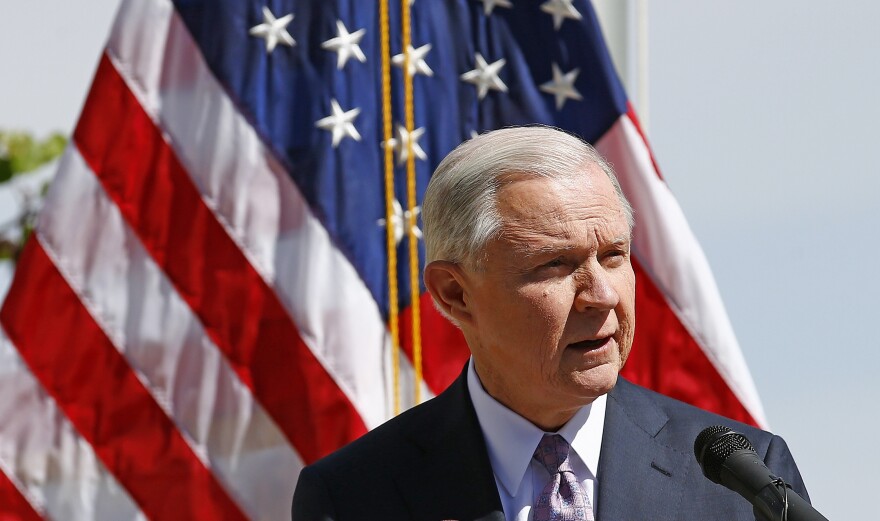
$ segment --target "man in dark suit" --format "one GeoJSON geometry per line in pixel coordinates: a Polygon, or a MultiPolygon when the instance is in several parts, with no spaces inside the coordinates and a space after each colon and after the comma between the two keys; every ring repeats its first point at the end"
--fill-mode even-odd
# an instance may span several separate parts
{"type": "Polygon", "coordinates": [[[633,342],[635,277],[629,260],[633,214],[609,165],[589,145],[563,132],[539,126],[492,131],[460,145],[437,167],[424,197],[423,217],[427,259],[424,280],[438,308],[463,331],[473,356],[460,377],[443,394],[401,415],[302,471],[293,500],[293,521],[366,519],[629,520],[755,519],[749,503],[703,477],[692,453],[693,438],[707,425],[724,424],[747,435],[767,465],[805,497],[803,482],[783,439],[653,393],[618,377],[633,342]]]}

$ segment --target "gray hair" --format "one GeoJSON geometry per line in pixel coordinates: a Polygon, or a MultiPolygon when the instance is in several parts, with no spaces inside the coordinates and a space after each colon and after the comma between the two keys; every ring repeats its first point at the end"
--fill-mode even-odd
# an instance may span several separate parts
{"type": "Polygon", "coordinates": [[[461,144],[446,156],[434,172],[425,193],[422,209],[422,215],[427,262],[438,260],[479,263],[478,255],[489,240],[496,236],[502,225],[496,206],[497,192],[515,176],[531,176],[562,180],[571,180],[583,175],[584,168],[592,164],[599,166],[611,181],[625,213],[631,230],[633,226],[633,212],[610,165],[592,146],[580,139],[559,129],[543,126],[505,128],[481,134],[461,144]]]}

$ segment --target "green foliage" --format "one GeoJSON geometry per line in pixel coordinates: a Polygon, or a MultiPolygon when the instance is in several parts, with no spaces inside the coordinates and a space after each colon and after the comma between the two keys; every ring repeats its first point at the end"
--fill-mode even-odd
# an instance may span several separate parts
{"type": "MultiPolygon", "coordinates": [[[[10,132],[0,130],[0,183],[8,182],[17,176],[30,172],[53,160],[62,154],[67,143],[67,138],[58,132],[43,140],[36,140],[27,132],[10,132]]],[[[25,243],[33,231],[37,210],[46,191],[44,186],[39,194],[26,195],[20,215],[10,222],[0,224],[0,260],[10,259],[16,262],[25,243]]]]}
{"type": "Polygon", "coordinates": [[[53,160],[63,152],[68,139],[60,133],[55,133],[41,141],[34,139],[30,134],[23,132],[12,132],[0,131],[0,183],[11,180],[14,176],[31,171],[53,160]]]}
{"type": "Polygon", "coordinates": [[[16,262],[26,239],[19,241],[0,237],[0,261],[13,260],[11,261],[16,262]]]}

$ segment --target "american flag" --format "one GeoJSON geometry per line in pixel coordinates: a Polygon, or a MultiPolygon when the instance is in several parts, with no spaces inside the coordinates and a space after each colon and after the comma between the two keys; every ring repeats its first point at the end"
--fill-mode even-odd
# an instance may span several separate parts
{"type": "Polygon", "coordinates": [[[737,419],[763,425],[762,409],[705,259],[678,206],[661,176],[608,55],[592,6],[584,0],[417,0],[385,4],[355,0],[133,0],[123,1],[83,111],[0,315],[0,519],[286,519],[299,469],[390,418],[397,410],[441,392],[460,371],[469,352],[459,332],[438,315],[415,274],[423,263],[417,207],[432,170],[449,150],[475,133],[508,125],[540,123],[562,127],[592,142],[613,164],[636,211],[635,256],[638,324],[633,352],[623,374],[636,382],[737,419]]]}

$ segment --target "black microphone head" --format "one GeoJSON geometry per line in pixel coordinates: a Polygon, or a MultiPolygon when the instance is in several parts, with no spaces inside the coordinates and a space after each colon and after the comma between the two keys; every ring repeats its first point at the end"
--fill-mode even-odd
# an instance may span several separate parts
{"type": "Polygon", "coordinates": [[[696,438],[694,444],[694,452],[697,460],[707,478],[716,483],[720,483],[720,474],[724,463],[729,456],[738,451],[748,451],[755,452],[749,440],[743,435],[723,426],[715,425],[704,429],[696,438]]]}

